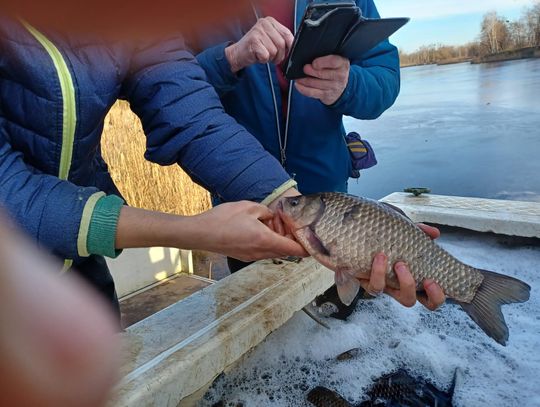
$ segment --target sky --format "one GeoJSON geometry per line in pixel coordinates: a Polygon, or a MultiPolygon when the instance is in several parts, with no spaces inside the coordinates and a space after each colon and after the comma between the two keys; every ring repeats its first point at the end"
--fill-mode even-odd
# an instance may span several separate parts
{"type": "Polygon", "coordinates": [[[411,1],[399,0],[374,0],[382,17],[410,17],[411,21],[391,38],[391,42],[406,52],[414,51],[423,45],[435,44],[454,45],[460,45],[475,40],[479,36],[481,22],[484,14],[491,11],[495,11],[511,20],[518,19],[524,8],[534,4],[535,0],[415,0],[411,1]]]}

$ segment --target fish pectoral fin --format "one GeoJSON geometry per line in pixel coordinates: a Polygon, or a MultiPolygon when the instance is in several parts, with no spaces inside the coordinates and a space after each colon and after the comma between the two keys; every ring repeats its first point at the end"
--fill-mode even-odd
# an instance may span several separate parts
{"type": "Polygon", "coordinates": [[[338,295],[341,302],[347,306],[351,305],[354,300],[358,294],[360,290],[360,282],[352,275],[347,271],[342,270],[338,270],[335,274],[335,279],[338,295]]]}
{"type": "Polygon", "coordinates": [[[530,294],[530,286],[523,282],[515,278],[483,270],[477,270],[482,274],[484,278],[473,299],[470,303],[456,301],[462,308],[485,333],[501,345],[505,346],[509,336],[508,328],[505,322],[501,309],[501,305],[505,304],[526,302],[529,298],[530,294]]]}

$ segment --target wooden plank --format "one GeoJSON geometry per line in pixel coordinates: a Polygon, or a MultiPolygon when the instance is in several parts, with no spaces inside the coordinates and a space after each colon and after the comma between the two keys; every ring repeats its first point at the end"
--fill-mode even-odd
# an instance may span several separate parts
{"type": "Polygon", "coordinates": [[[117,389],[113,406],[177,406],[182,400],[203,388],[225,369],[258,344],[269,334],[283,324],[294,314],[333,284],[334,273],[310,259],[305,259],[298,263],[287,262],[277,265],[270,261],[259,262],[204,289],[129,328],[124,335],[126,346],[125,359],[122,370],[123,378],[117,389]]]}
{"type": "Polygon", "coordinates": [[[512,236],[531,237],[540,238],[540,203],[460,197],[435,195],[422,195],[418,197],[404,193],[394,193],[381,200],[399,207],[403,210],[416,222],[424,222],[458,227],[481,232],[490,232],[512,236]]]}

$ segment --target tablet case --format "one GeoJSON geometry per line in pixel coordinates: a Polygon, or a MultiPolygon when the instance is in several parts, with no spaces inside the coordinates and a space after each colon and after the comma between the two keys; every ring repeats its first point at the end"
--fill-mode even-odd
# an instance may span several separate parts
{"type": "Polygon", "coordinates": [[[357,59],[384,40],[408,22],[409,18],[371,19],[362,18],[360,9],[353,2],[327,3],[313,3],[307,8],[288,57],[285,62],[285,76],[290,80],[301,78],[306,76],[303,71],[304,66],[319,57],[329,55],[340,55],[350,59],[357,59]]]}

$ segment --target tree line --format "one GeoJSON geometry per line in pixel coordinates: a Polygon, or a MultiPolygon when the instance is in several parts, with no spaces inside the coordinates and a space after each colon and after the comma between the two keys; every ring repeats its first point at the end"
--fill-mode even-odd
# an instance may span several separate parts
{"type": "Polygon", "coordinates": [[[479,58],[505,51],[540,46],[540,1],[536,1],[532,6],[524,9],[520,18],[512,22],[494,11],[485,14],[480,28],[480,34],[477,40],[461,46],[453,46],[433,44],[420,47],[417,51],[410,53],[400,52],[401,62],[403,66],[441,63],[479,58]]]}

